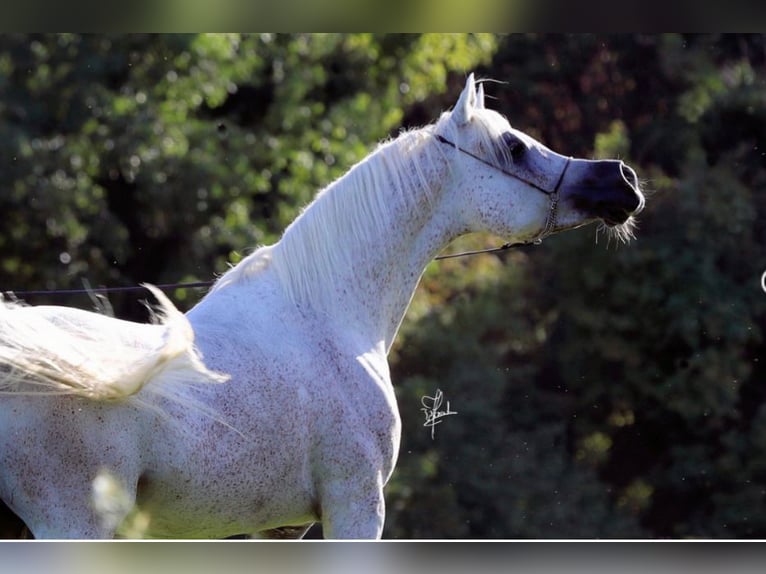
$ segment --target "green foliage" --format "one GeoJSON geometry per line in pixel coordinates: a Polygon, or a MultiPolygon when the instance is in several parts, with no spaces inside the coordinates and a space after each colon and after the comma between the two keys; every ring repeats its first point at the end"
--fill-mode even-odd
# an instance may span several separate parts
{"type": "MultiPolygon", "coordinates": [[[[394,361],[397,394],[404,423],[403,442],[396,476],[387,496],[395,511],[388,523],[387,534],[393,537],[566,538],[628,536],[639,531],[629,516],[619,516],[609,495],[609,487],[599,482],[593,468],[574,459],[567,443],[568,428],[576,415],[569,397],[559,389],[536,384],[544,375],[549,331],[558,319],[549,302],[536,297],[537,282],[530,272],[530,260],[526,254],[513,254],[506,268],[479,260],[441,264],[460,269],[458,274],[442,268],[441,280],[449,279],[451,296],[418,321],[405,323],[394,361]],[[422,428],[423,413],[419,411],[421,396],[432,395],[439,387],[458,414],[447,418],[436,428],[434,439],[422,428]],[[431,509],[436,499],[452,516],[435,520],[431,509]]],[[[428,297],[429,277],[419,297],[428,297]]]]}
{"type": "MultiPolygon", "coordinates": [[[[0,174],[0,206],[8,231],[1,240],[0,282],[8,289],[81,287],[83,277],[93,284],[125,285],[203,279],[225,270],[231,252],[273,241],[317,191],[366,155],[373,145],[401,125],[404,107],[443,89],[445,73],[472,68],[489,58],[496,39],[487,35],[414,36],[229,34],[225,35],[43,36],[6,36],[0,39],[0,142],[2,157],[8,158],[0,174]]],[[[142,312],[119,295],[114,301],[117,311],[131,316],[142,312]]]]}
{"type": "Polygon", "coordinates": [[[635,166],[652,192],[636,243],[616,247],[587,229],[562,235],[483,274],[488,264],[468,261],[428,270],[420,297],[402,331],[393,366],[405,425],[404,447],[389,498],[396,510],[386,533],[403,537],[421,533],[435,491],[452,514],[449,533],[430,525],[429,535],[471,537],[761,537],[765,526],[758,511],[766,495],[764,467],[764,373],[761,357],[765,298],[759,286],[766,264],[762,254],[764,199],[764,69],[762,37],[555,37],[505,37],[487,74],[510,69],[518,93],[501,96],[498,108],[515,110],[522,101],[532,125],[522,125],[568,154],[622,158],[635,166]],[[440,387],[458,414],[439,425],[434,442],[419,424],[418,399],[440,387]],[[591,144],[581,139],[592,127],[591,144]]]}
{"type": "MultiPolygon", "coordinates": [[[[81,287],[81,280],[113,286],[210,278],[258,244],[272,242],[318,189],[359,160],[380,140],[405,127],[431,121],[452,103],[467,70],[510,83],[486,85],[492,104],[517,125],[561,152],[582,157],[620,157],[634,167],[651,192],[635,243],[615,246],[591,227],[548,239],[543,246],[501,255],[439,262],[428,266],[390,358],[404,429],[397,470],[387,488],[386,536],[397,538],[765,537],[766,475],[766,359],[762,358],[766,305],[763,290],[766,199],[766,40],[761,36],[576,36],[427,34],[205,35],[84,36],[72,34],[0,37],[0,288],[81,287]],[[431,439],[420,402],[439,388],[456,414],[442,419],[431,439]]],[[[133,296],[111,298],[118,316],[143,317],[133,296]]],[[[499,239],[480,236],[461,241],[468,249],[492,245],[499,239]]],[[[182,307],[192,306],[198,294],[179,290],[173,295],[182,307]]],[[[63,300],[38,297],[29,302],[88,305],[87,298],[63,300]]]]}

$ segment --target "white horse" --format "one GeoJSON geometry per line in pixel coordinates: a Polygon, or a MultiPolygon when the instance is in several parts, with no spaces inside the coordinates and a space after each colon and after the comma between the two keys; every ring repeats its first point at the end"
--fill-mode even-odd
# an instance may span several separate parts
{"type": "Polygon", "coordinates": [[[558,154],[510,126],[505,117],[484,107],[483,91],[470,75],[453,111],[443,113],[435,124],[407,132],[383,144],[317,196],[274,245],[260,248],[225,274],[185,317],[156,289],[161,319],[153,325],[136,324],[70,308],[3,303],[0,309],[0,496],[38,538],[111,538],[132,508],[146,518],[142,533],[145,537],[218,538],[241,534],[301,537],[312,523],[319,521],[327,538],[380,538],[384,521],[384,487],[394,469],[400,438],[400,421],[386,357],[425,266],[455,237],[485,230],[518,242],[532,241],[597,220],[629,237],[633,217],[645,204],[634,172],[621,161],[572,159],[558,154]],[[99,503],[99,493],[111,484],[123,497],[120,504],[99,503]]]}

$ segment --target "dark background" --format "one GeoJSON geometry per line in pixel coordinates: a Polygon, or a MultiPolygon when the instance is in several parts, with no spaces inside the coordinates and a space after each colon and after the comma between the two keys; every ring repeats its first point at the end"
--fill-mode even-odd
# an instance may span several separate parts
{"type": "MultiPolygon", "coordinates": [[[[273,241],[315,192],[368,153],[378,140],[433,120],[454,102],[469,71],[506,83],[487,83],[488,106],[503,112],[513,124],[562,153],[582,157],[620,157],[633,166],[651,193],[634,243],[611,245],[591,227],[554,237],[534,249],[430,264],[390,357],[404,428],[398,467],[387,489],[386,538],[766,538],[766,391],[762,353],[766,299],[763,289],[766,194],[766,38],[761,35],[231,35],[8,35],[0,36],[0,291],[115,286],[211,279],[256,246],[273,241]],[[437,427],[434,441],[424,426],[420,399],[439,388],[457,413],[437,427]]],[[[109,296],[115,316],[145,321],[142,293],[109,296]]],[[[94,306],[87,296],[28,296],[28,303],[94,306]]],[[[202,296],[199,290],[178,289],[170,296],[186,310],[202,296]]],[[[0,533],[18,536],[18,524],[7,512],[0,515],[0,533]]],[[[461,247],[493,246],[501,238],[474,237],[461,247]]]]}

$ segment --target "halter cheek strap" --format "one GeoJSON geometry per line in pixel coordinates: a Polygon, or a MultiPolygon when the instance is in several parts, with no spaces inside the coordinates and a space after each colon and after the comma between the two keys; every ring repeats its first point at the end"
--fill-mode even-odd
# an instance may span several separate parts
{"type": "Polygon", "coordinates": [[[567,169],[572,158],[570,157],[566,158],[566,163],[560,174],[556,184],[551,191],[517,174],[510,172],[491,162],[469,151],[458,146],[453,142],[438,134],[434,136],[439,142],[451,147],[464,154],[469,156],[478,161],[508,176],[524,183],[542,193],[548,195],[557,194],[567,169]]]}
{"type": "Polygon", "coordinates": [[[434,137],[441,143],[445,144],[502,173],[524,183],[549,197],[549,209],[543,229],[535,239],[526,241],[513,243],[509,242],[499,247],[440,256],[436,257],[437,260],[491,252],[503,251],[518,246],[534,244],[539,245],[543,239],[552,234],[555,228],[557,219],[557,211],[559,200],[559,191],[572,158],[568,157],[553,189],[549,190],[516,174],[510,172],[465,149],[461,148],[451,141],[436,133],[434,137]]]}

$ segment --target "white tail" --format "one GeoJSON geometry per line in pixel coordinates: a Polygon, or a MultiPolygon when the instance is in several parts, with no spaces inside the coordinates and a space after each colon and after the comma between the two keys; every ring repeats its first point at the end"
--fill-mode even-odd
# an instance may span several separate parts
{"type": "Polygon", "coordinates": [[[145,284],[159,302],[155,324],[132,323],[89,312],[61,307],[32,307],[0,301],[0,393],[51,394],[65,394],[76,395],[99,401],[117,401],[132,397],[152,381],[158,381],[147,389],[161,395],[175,394],[167,384],[220,383],[229,377],[211,371],[204,365],[194,345],[194,332],[188,320],[158,288],[145,284]]]}

